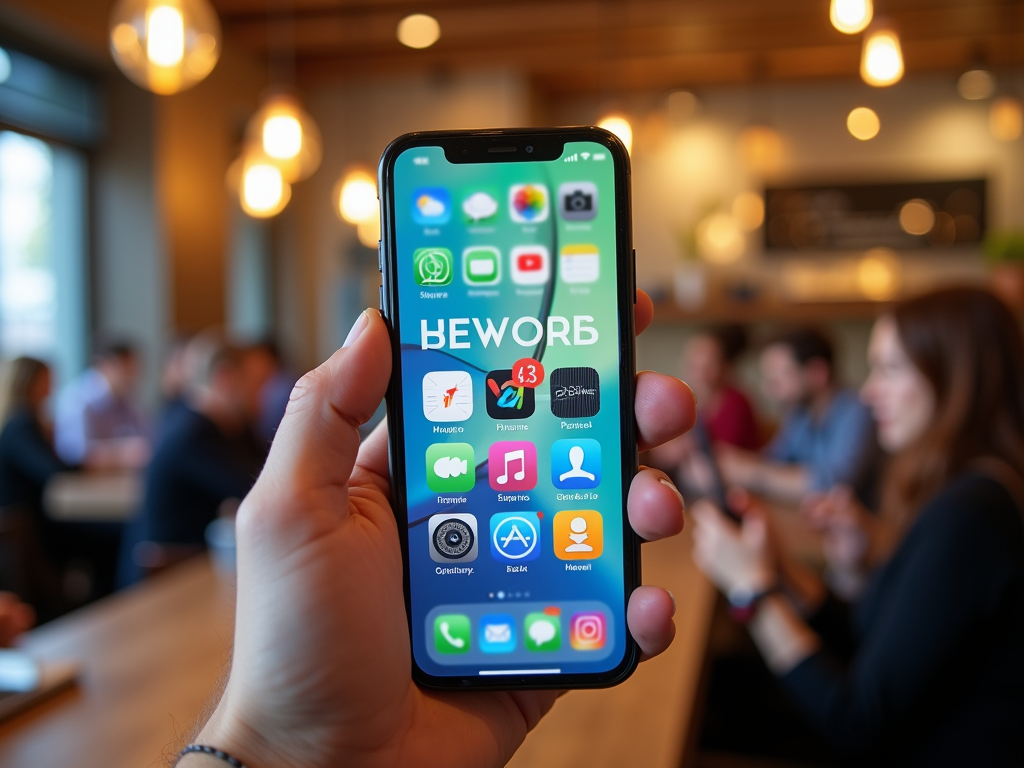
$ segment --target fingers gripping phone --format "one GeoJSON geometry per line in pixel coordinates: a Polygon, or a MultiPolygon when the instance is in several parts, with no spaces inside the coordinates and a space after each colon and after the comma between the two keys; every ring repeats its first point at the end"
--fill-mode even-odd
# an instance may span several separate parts
{"type": "Polygon", "coordinates": [[[462,689],[599,687],[623,681],[635,669],[640,653],[626,626],[626,604],[640,577],[639,543],[626,520],[626,492],[638,466],[634,414],[634,264],[631,240],[628,155],[618,138],[598,128],[412,133],[395,140],[383,154],[379,169],[382,209],[382,312],[391,329],[395,366],[387,399],[393,500],[402,540],[414,678],[425,686],[462,689]]]}

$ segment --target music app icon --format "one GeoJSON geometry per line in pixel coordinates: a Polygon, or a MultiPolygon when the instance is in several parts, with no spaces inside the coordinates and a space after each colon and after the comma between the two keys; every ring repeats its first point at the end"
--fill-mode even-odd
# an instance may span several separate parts
{"type": "Polygon", "coordinates": [[[498,491],[517,491],[533,489],[537,483],[537,456],[535,444],[528,441],[505,441],[495,443],[490,446],[488,457],[488,473],[491,488],[498,491]]]}

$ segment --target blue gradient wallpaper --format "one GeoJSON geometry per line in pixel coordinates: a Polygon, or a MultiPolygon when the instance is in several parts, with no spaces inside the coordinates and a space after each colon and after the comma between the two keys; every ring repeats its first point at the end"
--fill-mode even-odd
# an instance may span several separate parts
{"type": "Polygon", "coordinates": [[[626,653],[623,562],[624,506],[622,487],[614,165],[610,152],[595,142],[566,143],[562,157],[549,162],[450,164],[440,147],[415,147],[400,154],[394,165],[394,192],[411,593],[413,651],[419,667],[432,676],[597,673],[617,668],[626,653]]]}

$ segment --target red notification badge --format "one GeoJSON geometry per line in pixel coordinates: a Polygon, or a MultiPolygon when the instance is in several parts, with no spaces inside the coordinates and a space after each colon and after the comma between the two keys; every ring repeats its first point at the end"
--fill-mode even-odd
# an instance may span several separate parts
{"type": "Polygon", "coordinates": [[[515,385],[533,389],[539,386],[543,383],[545,375],[543,366],[539,361],[532,358],[524,358],[515,362],[512,369],[512,380],[515,385]]]}

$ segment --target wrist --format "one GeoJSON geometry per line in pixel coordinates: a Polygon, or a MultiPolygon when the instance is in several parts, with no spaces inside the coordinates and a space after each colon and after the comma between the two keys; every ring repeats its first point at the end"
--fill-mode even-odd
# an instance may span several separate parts
{"type": "MultiPolygon", "coordinates": [[[[247,768],[265,768],[269,763],[265,760],[258,735],[243,724],[241,720],[232,714],[223,698],[207,722],[191,741],[191,743],[213,747],[223,751],[238,760],[247,768]]],[[[190,753],[182,758],[179,764],[180,768],[203,768],[217,765],[224,768],[224,763],[211,756],[195,753],[190,753]]]]}

